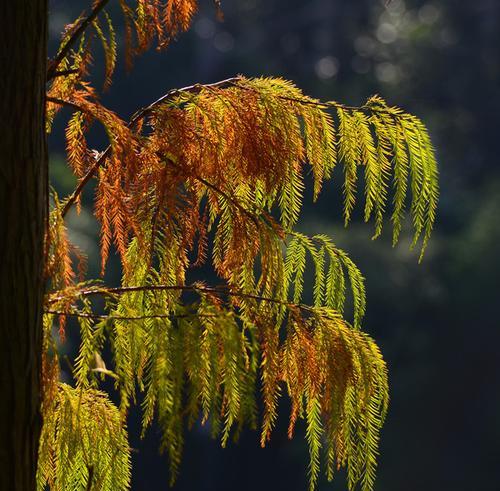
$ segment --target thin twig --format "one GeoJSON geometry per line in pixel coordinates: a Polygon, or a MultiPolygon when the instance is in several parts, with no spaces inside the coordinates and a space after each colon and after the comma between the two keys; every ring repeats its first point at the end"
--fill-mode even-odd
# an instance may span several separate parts
{"type": "Polygon", "coordinates": [[[69,69],[65,70],[55,71],[52,77],[52,78],[56,78],[57,77],[70,75],[78,73],[80,71],[77,69],[69,69]]]}
{"type": "Polygon", "coordinates": [[[67,55],[72,46],[87,28],[97,17],[109,1],[110,0],[100,0],[100,2],[96,4],[91,12],[87,17],[83,19],[70,37],[62,47],[56,56],[49,65],[47,73],[47,81],[53,79],[61,62],[67,55]]]}
{"type": "Polygon", "coordinates": [[[64,219],[64,217],[75,202],[85,186],[92,178],[100,167],[105,161],[109,156],[111,152],[111,146],[108,146],[106,149],[95,162],[85,175],[79,182],[77,186],[73,192],[70,196],[66,201],[61,213],[61,215],[64,219]]]}

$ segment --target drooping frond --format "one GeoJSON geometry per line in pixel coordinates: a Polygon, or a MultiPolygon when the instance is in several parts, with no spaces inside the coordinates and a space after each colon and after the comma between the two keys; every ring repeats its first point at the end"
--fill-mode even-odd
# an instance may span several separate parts
{"type": "Polygon", "coordinates": [[[130,476],[131,462],[126,430],[119,412],[103,392],[93,389],[73,388],[61,382],[50,407],[44,407],[44,423],[40,440],[37,479],[37,489],[43,491],[48,485],[52,491],[95,489],[114,491],[126,490],[130,488],[130,476]]]}
{"type": "MultiPolygon", "coordinates": [[[[348,224],[360,193],[364,198],[364,218],[375,222],[375,237],[381,233],[387,213],[393,226],[393,241],[398,241],[409,197],[415,244],[421,238],[424,252],[434,220],[438,194],[436,161],[426,129],[418,119],[374,96],[359,108],[311,99],[289,82],[279,79],[238,77],[207,86],[199,85],[172,91],[135,114],[128,123],[101,105],[91,87],[81,81],[71,84],[69,75],[64,83],[51,85],[48,111],[64,105],[73,111],[66,130],[69,163],[80,181],[74,193],[61,203],[55,200],[49,244],[49,273],[54,290],[47,298],[47,316],[77,318],[81,341],[73,372],[76,390],[94,400],[103,377],[112,377],[120,399],[119,408],[107,408],[123,421],[133,403],[142,406],[144,433],[156,417],[162,430],[162,449],[168,453],[173,481],[178,471],[184,443],[184,428],[200,419],[225,446],[244,426],[257,427],[259,390],[263,407],[260,442],[265,446],[275,427],[280,396],[286,394],[292,401],[288,434],[292,437],[297,421],[303,418],[310,455],[310,484],[314,489],[324,455],[329,480],[337,468],[347,468],[348,488],[373,489],[379,433],[388,406],[387,369],[376,344],[360,329],[366,307],[364,278],[349,256],[324,235],[307,236],[294,231],[304,198],[304,175],[312,173],[315,200],[336,165],[343,165],[344,220],[348,224]],[[112,288],[86,283],[75,284],[63,218],[90,179],[96,178],[95,214],[101,226],[102,269],[113,250],[118,251],[124,268],[120,286],[112,288]],[[103,153],[89,151],[83,135],[94,121],[103,125],[111,144],[103,153]],[[191,281],[192,269],[207,262],[222,283],[216,287],[191,281]],[[306,306],[310,276],[313,307],[306,306]],[[352,303],[351,325],[342,317],[352,303]],[[112,357],[103,362],[103,346],[109,347],[112,357]],[[105,297],[104,306],[93,302],[93,296],[105,297]]],[[[130,25],[137,29],[138,46],[144,50],[154,38],[169,40],[161,26],[171,22],[170,36],[183,29],[194,11],[194,2],[167,2],[161,17],[148,1],[137,2],[137,12],[121,1],[130,25]]],[[[112,50],[111,29],[104,30],[96,19],[94,26],[106,50],[112,50]]],[[[78,470],[83,481],[97,472],[94,463],[78,470]]],[[[71,55],[73,61],[89,52],[82,41],[80,51],[71,55]]],[[[114,65],[114,56],[108,55],[108,73],[114,65]]]]}
{"type": "Polygon", "coordinates": [[[47,250],[47,260],[45,266],[45,273],[47,277],[51,279],[52,287],[55,290],[68,287],[73,283],[75,276],[71,252],[75,250],[73,245],[69,241],[67,230],[61,212],[61,205],[57,195],[53,192],[54,206],[49,217],[49,224],[50,224],[45,242],[47,250]]]}
{"type": "MultiPolygon", "coordinates": [[[[104,90],[110,86],[117,59],[117,45],[115,28],[111,17],[105,9],[109,0],[95,0],[91,11],[86,16],[82,15],[66,28],[56,55],[49,66],[48,78],[53,81],[51,90],[54,94],[63,84],[67,90],[76,82],[82,82],[88,62],[83,66],[80,62],[84,52],[90,58],[92,54],[92,38],[97,36],[104,51],[105,61],[104,90]],[[80,44],[79,48],[75,50],[73,45],[80,44]]],[[[127,66],[131,67],[133,57],[147,50],[154,42],[159,50],[164,48],[180,33],[188,30],[198,7],[198,0],[137,0],[133,2],[129,0],[119,0],[125,24],[125,54],[127,66]]]]}
{"type": "Polygon", "coordinates": [[[364,279],[361,273],[345,252],[337,248],[329,237],[322,235],[317,235],[310,238],[302,234],[294,232],[286,250],[286,257],[284,265],[284,286],[286,290],[293,285],[293,302],[298,303],[302,302],[302,292],[304,284],[304,277],[306,266],[306,252],[310,255],[315,268],[313,294],[313,304],[317,307],[325,306],[333,309],[342,314],[344,310],[344,306],[346,299],[346,280],[349,281],[354,312],[353,323],[355,327],[359,327],[365,312],[366,305],[364,279]]]}
{"type": "MultiPolygon", "coordinates": [[[[58,68],[64,75],[58,76],[53,80],[50,87],[47,92],[47,98],[55,98],[64,100],[70,99],[75,91],[79,90],[82,82],[88,74],[88,68],[92,60],[92,55],[86,37],[82,36],[76,49],[71,51],[68,55],[61,60],[58,68]]],[[[48,100],[46,110],[46,119],[47,133],[51,131],[53,119],[62,106],[48,100]]],[[[71,33],[67,33],[63,38],[63,43],[67,41],[71,33]]]]}
{"type": "Polygon", "coordinates": [[[69,121],[66,130],[66,140],[67,160],[76,176],[80,178],[87,172],[88,162],[90,157],[85,135],[87,122],[86,119],[86,115],[84,112],[76,111],[69,121]]]}
{"type": "MultiPolygon", "coordinates": [[[[87,310],[73,311],[77,315],[85,316],[83,332],[93,332],[93,342],[84,333],[78,361],[100,347],[96,338],[102,335],[101,329],[108,329],[115,362],[113,373],[122,398],[121,406],[124,411],[135,398],[135,386],[143,393],[144,429],[149,426],[155,414],[163,431],[163,446],[169,454],[173,479],[176,475],[182,451],[184,422],[192,422],[199,418],[210,425],[213,436],[219,435],[224,446],[236,427],[246,423],[254,426],[256,415],[257,376],[261,378],[264,409],[261,444],[265,445],[273,430],[279,397],[285,391],[291,399],[290,437],[298,418],[304,418],[311,457],[310,466],[311,488],[315,485],[318,475],[324,437],[327,453],[334,453],[327,459],[327,466],[347,467],[351,490],[360,482],[364,490],[372,489],[379,432],[386,411],[388,394],[386,368],[377,347],[367,335],[345,323],[334,309],[323,307],[304,307],[249,295],[233,290],[219,290],[196,284],[185,288],[176,286],[126,287],[108,290],[93,286],[79,292],[83,299],[96,294],[110,294],[110,310],[107,327],[100,321],[92,322],[87,310]],[[180,304],[182,291],[196,293],[200,300],[192,304],[180,304]],[[238,306],[241,296],[248,300],[244,313],[238,306]],[[282,324],[277,320],[284,306],[286,315],[282,324]],[[182,404],[183,394],[188,394],[187,412],[182,404]]],[[[87,370],[88,383],[82,380],[82,371],[77,367],[77,375],[82,388],[92,385],[96,377],[87,370]]]]}
{"type": "Polygon", "coordinates": [[[117,45],[116,36],[112,21],[109,15],[104,11],[103,13],[106,23],[108,34],[107,36],[100,23],[98,18],[94,19],[93,26],[101,42],[105,58],[105,73],[103,90],[106,90],[111,85],[114,72],[116,66],[117,50],[117,45]]]}
{"type": "Polygon", "coordinates": [[[381,148],[379,160],[384,171],[385,179],[389,178],[390,168],[387,161],[392,156],[394,180],[394,210],[391,219],[393,223],[393,243],[397,242],[401,228],[402,214],[404,209],[409,174],[411,193],[411,215],[415,231],[412,246],[416,245],[418,239],[422,236],[421,260],[428,242],[436,216],[436,211],[439,194],[438,185],[438,173],[434,150],[427,129],[417,117],[403,113],[399,108],[389,107],[379,96],[374,96],[367,101],[366,106],[374,111],[372,120],[381,148]]]}
{"type": "Polygon", "coordinates": [[[351,108],[332,102],[323,104],[305,96],[290,83],[273,79],[246,80],[242,78],[227,87],[200,89],[194,93],[181,93],[156,109],[153,120],[154,130],[149,137],[155,151],[165,155],[188,174],[193,173],[232,195],[249,197],[251,203],[257,202],[248,189],[262,189],[267,199],[259,205],[269,211],[276,205],[281,211],[281,225],[288,230],[296,223],[301,206],[303,186],[302,181],[303,165],[307,162],[312,166],[316,197],[324,179],[329,177],[337,159],[333,122],[328,109],[337,108],[339,119],[338,157],[345,166],[345,218],[347,224],[356,201],[356,185],[359,168],[364,169],[365,193],[365,220],[375,217],[375,237],[381,234],[388,199],[390,178],[394,174],[394,210],[392,216],[395,241],[399,234],[407,188],[407,182],[410,177],[413,203],[411,209],[415,231],[415,241],[424,232],[423,250],[434,221],[437,196],[437,173],[435,160],[426,130],[418,119],[388,106],[378,98],[372,98],[361,108],[351,108]],[[239,175],[240,183],[228,182],[228,176],[239,175]]]}
{"type": "Polygon", "coordinates": [[[149,48],[152,43],[156,41],[158,48],[164,48],[180,33],[186,31],[190,26],[198,7],[198,0],[137,0],[135,10],[127,0],[119,0],[128,28],[126,32],[128,56],[140,53],[149,48]],[[134,29],[137,43],[133,46],[132,29],[134,29]]]}
{"type": "Polygon", "coordinates": [[[237,79],[207,87],[195,86],[185,91],[175,91],[142,113],[149,124],[149,130],[135,116],[133,125],[124,122],[110,111],[103,108],[86,91],[76,91],[69,100],[61,102],[102,123],[109,135],[111,146],[93,165],[84,163],[85,148],[78,136],[82,132],[83,116],[73,116],[67,130],[69,155],[77,173],[87,167],[99,177],[96,208],[102,227],[103,267],[112,242],[124,260],[129,238],[144,233],[144,223],[152,224],[151,251],[161,232],[166,237],[175,236],[184,249],[192,249],[201,218],[207,217],[206,230],[215,230],[213,261],[216,271],[237,285],[237,271],[250,270],[260,248],[262,261],[267,259],[262,248],[266,234],[276,235],[291,230],[298,219],[302,202],[304,165],[311,165],[316,196],[337,161],[333,121],[328,111],[330,107],[337,108],[339,117],[338,156],[345,165],[345,219],[347,224],[356,200],[356,182],[359,168],[364,169],[365,195],[365,220],[375,217],[375,236],[380,235],[388,202],[390,177],[394,176],[394,207],[392,215],[394,241],[398,239],[408,187],[412,192],[411,213],[415,231],[413,244],[423,235],[422,252],[427,244],[434,220],[438,194],[436,163],[426,130],[417,118],[385,105],[379,98],[373,98],[362,108],[351,108],[335,103],[321,103],[305,96],[289,82],[272,79],[237,79]],[[193,219],[186,223],[187,214],[193,219]],[[246,247],[235,247],[236,242],[246,247]]]}

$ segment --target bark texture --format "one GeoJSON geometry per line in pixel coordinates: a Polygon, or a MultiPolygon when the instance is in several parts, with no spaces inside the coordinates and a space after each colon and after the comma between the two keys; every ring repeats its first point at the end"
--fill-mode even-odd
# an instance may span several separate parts
{"type": "Polygon", "coordinates": [[[38,441],[41,427],[40,406],[40,374],[41,356],[43,283],[43,238],[46,216],[47,190],[47,161],[44,122],[44,106],[46,71],[47,22],[47,0],[12,0],[0,2],[0,59],[1,65],[0,90],[0,491],[34,491],[36,487],[36,465],[38,441]]]}

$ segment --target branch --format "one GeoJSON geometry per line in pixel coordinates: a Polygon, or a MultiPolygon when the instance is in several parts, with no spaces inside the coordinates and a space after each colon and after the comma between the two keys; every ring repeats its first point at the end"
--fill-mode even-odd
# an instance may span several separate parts
{"type": "Polygon", "coordinates": [[[55,310],[47,310],[43,313],[63,316],[85,318],[99,320],[115,319],[116,320],[140,320],[162,318],[190,318],[194,316],[206,318],[213,318],[217,317],[216,315],[204,314],[191,314],[193,315],[185,314],[156,314],[137,316],[104,315],[100,314],[91,314],[83,312],[67,312],[55,310]]]}
{"type": "Polygon", "coordinates": [[[140,109],[134,114],[132,119],[139,120],[149,115],[155,108],[163,103],[170,101],[175,97],[184,93],[197,94],[203,89],[218,88],[224,88],[230,86],[240,86],[237,84],[243,77],[237,76],[238,77],[233,77],[210,84],[196,84],[179,89],[172,89],[148,106],[140,109]]]}
{"type": "Polygon", "coordinates": [[[49,81],[55,77],[59,66],[62,61],[66,56],[73,45],[80,36],[95,19],[104,8],[109,1],[110,0],[100,0],[94,7],[90,14],[87,17],[83,19],[70,37],[62,47],[54,59],[50,64],[47,73],[47,81],[49,81]]]}
{"type": "MultiPolygon", "coordinates": [[[[274,94],[273,97],[286,101],[322,108],[322,109],[337,108],[349,111],[359,111],[387,113],[388,112],[386,107],[378,107],[371,105],[353,106],[340,103],[336,101],[327,101],[323,102],[315,99],[310,99],[306,97],[302,98],[274,94]]],[[[254,92],[259,93],[255,88],[245,85],[241,83],[242,77],[237,77],[235,81],[227,80],[230,86],[241,89],[254,92]]]]}
{"type": "MultiPolygon", "coordinates": [[[[193,284],[191,285],[148,285],[105,288],[91,288],[77,292],[75,296],[86,297],[96,295],[107,295],[114,296],[114,294],[123,294],[132,292],[151,291],[159,291],[178,290],[205,293],[219,294],[223,293],[230,296],[245,298],[282,305],[289,307],[297,307],[306,310],[311,310],[311,307],[303,304],[297,304],[281,300],[271,297],[266,297],[233,290],[230,286],[222,285],[211,287],[206,287],[193,284]]],[[[48,303],[52,304],[65,299],[64,295],[47,299],[48,303]]]]}
{"type": "Polygon", "coordinates": [[[111,146],[108,146],[106,149],[95,162],[85,175],[79,182],[77,186],[73,192],[66,201],[61,213],[61,215],[64,219],[64,217],[75,202],[85,186],[91,179],[110,154],[111,152],[111,146]]]}
{"type": "Polygon", "coordinates": [[[86,109],[79,105],[73,102],[53,97],[49,96],[46,96],[46,101],[51,102],[55,104],[57,104],[61,106],[68,107],[74,110],[86,113],[89,113],[86,109]]]}

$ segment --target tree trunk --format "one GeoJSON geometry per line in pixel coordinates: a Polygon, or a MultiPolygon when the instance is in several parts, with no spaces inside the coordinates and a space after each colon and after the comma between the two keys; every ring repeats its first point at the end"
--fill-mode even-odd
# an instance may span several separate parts
{"type": "Polygon", "coordinates": [[[47,0],[11,0],[0,2],[0,217],[0,489],[7,491],[34,491],[36,487],[36,472],[38,441],[41,427],[40,406],[40,373],[41,357],[43,282],[43,240],[47,198],[47,157],[44,122],[47,34],[47,0]]]}

